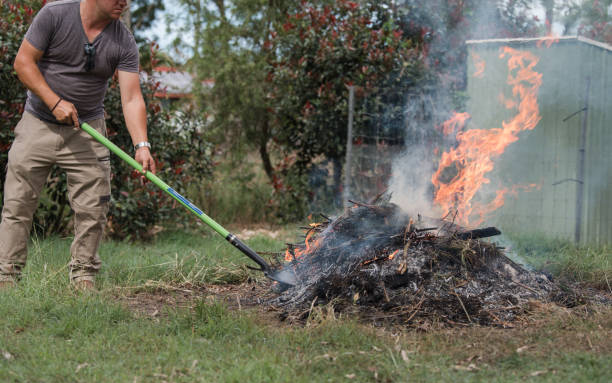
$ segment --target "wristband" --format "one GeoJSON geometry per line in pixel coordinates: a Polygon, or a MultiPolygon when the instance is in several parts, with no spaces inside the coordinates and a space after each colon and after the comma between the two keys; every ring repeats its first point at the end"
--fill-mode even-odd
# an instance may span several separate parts
{"type": "Polygon", "coordinates": [[[50,111],[52,113],[63,99],[60,97],[56,104],[53,107],[50,111]]]}
{"type": "Polygon", "coordinates": [[[140,142],[135,145],[134,144],[134,149],[137,150],[140,148],[145,147],[151,148],[151,144],[149,142],[145,141],[141,142],[140,142]]]}

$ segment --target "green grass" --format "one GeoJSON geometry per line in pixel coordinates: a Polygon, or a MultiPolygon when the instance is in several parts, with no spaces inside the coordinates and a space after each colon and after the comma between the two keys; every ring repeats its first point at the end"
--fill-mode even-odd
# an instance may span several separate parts
{"type": "MultiPolygon", "coordinates": [[[[161,316],[150,317],[133,313],[116,299],[118,287],[140,286],[151,280],[176,285],[185,281],[215,283],[234,282],[243,278],[262,278],[243,267],[249,260],[228,246],[223,239],[210,236],[167,232],[152,244],[105,243],[100,251],[104,266],[97,282],[101,292],[80,294],[69,289],[67,271],[69,240],[54,238],[34,243],[23,279],[17,288],[0,292],[0,382],[321,382],[370,381],[393,382],[418,381],[508,382],[521,381],[548,382],[607,382],[611,380],[612,348],[612,310],[600,307],[588,315],[579,310],[573,312],[547,307],[535,313],[529,326],[514,329],[468,328],[423,331],[398,327],[384,330],[370,324],[359,323],[353,318],[338,317],[326,307],[318,308],[307,325],[290,325],[260,316],[256,310],[236,310],[207,299],[193,301],[191,308],[167,307],[161,316]]],[[[246,242],[257,250],[278,250],[284,241],[258,237],[246,242]]]]}
{"type": "Polygon", "coordinates": [[[568,240],[550,239],[540,236],[516,236],[511,236],[514,251],[537,269],[546,271],[558,277],[584,283],[600,289],[607,290],[612,294],[612,247],[606,245],[596,246],[577,246],[568,240]]]}

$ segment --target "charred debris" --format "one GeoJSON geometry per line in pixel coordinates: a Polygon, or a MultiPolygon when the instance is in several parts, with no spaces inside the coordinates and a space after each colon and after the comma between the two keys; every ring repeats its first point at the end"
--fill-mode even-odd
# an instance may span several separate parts
{"type": "Polygon", "coordinates": [[[287,246],[284,268],[290,268],[295,272],[298,282],[295,286],[277,286],[277,295],[268,302],[285,316],[294,319],[305,319],[316,305],[333,304],[334,310],[356,312],[368,319],[417,324],[427,320],[451,324],[472,324],[508,326],[524,314],[531,302],[554,302],[568,308],[585,302],[581,296],[567,289],[561,290],[547,275],[527,270],[504,255],[504,249],[482,239],[501,234],[494,226],[469,231],[453,223],[452,216],[441,219],[408,216],[397,206],[387,201],[364,203],[351,201],[352,205],[340,216],[334,219],[323,216],[325,222],[313,224],[306,228],[306,239],[303,244],[287,246]]]}

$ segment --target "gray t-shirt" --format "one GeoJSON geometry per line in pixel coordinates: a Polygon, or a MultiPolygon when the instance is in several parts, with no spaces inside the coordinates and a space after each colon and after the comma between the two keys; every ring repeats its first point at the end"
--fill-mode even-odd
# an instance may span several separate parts
{"type": "MultiPolygon", "coordinates": [[[[37,65],[51,89],[64,99],[76,105],[80,120],[90,121],[104,116],[103,103],[109,80],[116,70],[138,73],[138,49],[132,34],[122,22],[114,20],[91,42],[95,48],[95,66],[90,72],[86,71],[87,57],[85,53],[85,44],[89,42],[82,25],[80,14],[80,0],[64,0],[46,4],[35,17],[25,36],[28,42],[44,53],[37,65]]],[[[40,118],[52,122],[57,122],[45,103],[32,92],[28,90],[25,109],[40,118]]]]}

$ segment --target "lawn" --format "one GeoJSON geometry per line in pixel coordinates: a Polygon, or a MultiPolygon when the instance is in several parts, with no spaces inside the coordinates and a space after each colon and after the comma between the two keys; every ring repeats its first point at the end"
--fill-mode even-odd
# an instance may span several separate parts
{"type": "MultiPolygon", "coordinates": [[[[581,307],[570,310],[550,305],[534,305],[530,319],[512,328],[470,327],[417,329],[398,326],[381,327],[337,314],[329,307],[316,308],[307,323],[295,324],[285,323],[261,307],[239,307],[205,292],[216,286],[261,286],[268,283],[262,276],[244,267],[251,262],[216,235],[163,233],[153,243],[139,244],[104,242],[100,252],[104,263],[96,293],[76,293],[68,286],[67,267],[70,240],[57,238],[34,241],[30,248],[29,262],[18,288],[0,292],[0,382],[222,382],[417,381],[461,381],[608,382],[612,380],[612,310],[607,307],[581,307]],[[178,291],[183,294],[179,304],[159,304],[160,311],[151,316],[126,304],[127,300],[137,298],[140,292],[150,298],[171,296],[178,291]]],[[[245,241],[256,250],[280,250],[291,231],[284,231],[280,237],[257,236],[245,241]]]]}

